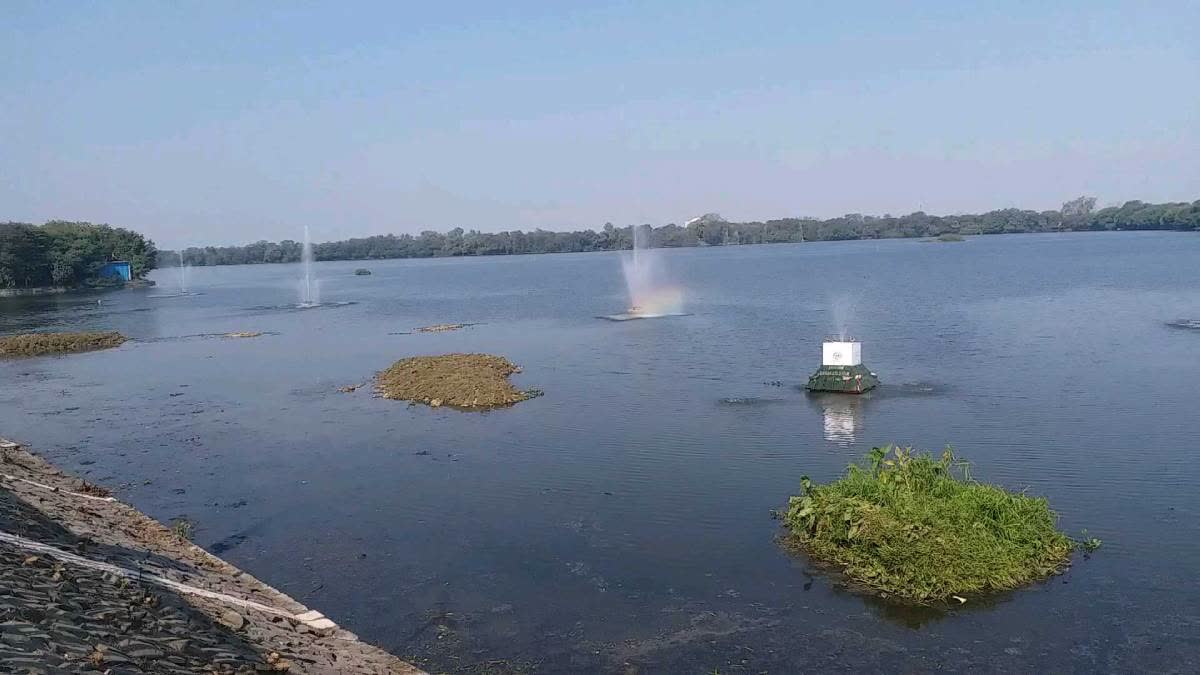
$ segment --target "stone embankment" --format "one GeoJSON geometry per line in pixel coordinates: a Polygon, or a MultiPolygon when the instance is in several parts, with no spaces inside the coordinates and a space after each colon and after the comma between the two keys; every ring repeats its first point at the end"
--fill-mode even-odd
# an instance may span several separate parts
{"type": "Polygon", "coordinates": [[[63,473],[15,443],[0,439],[0,668],[3,672],[240,673],[267,672],[313,673],[414,674],[422,671],[371,645],[365,644],[324,616],[201,549],[149,517],[111,497],[106,490],[63,473]]]}

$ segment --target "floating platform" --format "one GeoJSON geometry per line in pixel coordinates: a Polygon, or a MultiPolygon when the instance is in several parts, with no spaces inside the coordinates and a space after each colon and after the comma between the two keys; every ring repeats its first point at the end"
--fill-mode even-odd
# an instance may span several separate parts
{"type": "Polygon", "coordinates": [[[877,376],[861,363],[853,366],[823,365],[810,377],[806,387],[808,391],[860,394],[871,390],[878,386],[880,382],[877,376]]]}

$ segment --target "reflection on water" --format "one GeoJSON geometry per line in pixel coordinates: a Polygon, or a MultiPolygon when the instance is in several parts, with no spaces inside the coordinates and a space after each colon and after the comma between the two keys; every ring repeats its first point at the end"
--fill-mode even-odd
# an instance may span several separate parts
{"type": "Polygon", "coordinates": [[[257,306],[248,308],[247,311],[254,312],[300,312],[318,309],[325,309],[351,306],[357,303],[354,301],[338,301],[336,302],[318,302],[278,305],[257,306]]]}
{"type": "Polygon", "coordinates": [[[858,395],[820,392],[811,392],[809,396],[810,403],[819,408],[822,414],[823,435],[826,440],[844,447],[848,447],[856,443],[865,423],[865,408],[872,395],[870,392],[858,395]]]}

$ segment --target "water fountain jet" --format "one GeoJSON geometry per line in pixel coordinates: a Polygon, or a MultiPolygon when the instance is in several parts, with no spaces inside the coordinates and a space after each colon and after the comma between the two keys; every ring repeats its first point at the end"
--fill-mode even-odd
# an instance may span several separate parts
{"type": "Polygon", "coordinates": [[[313,279],[312,274],[313,253],[309,227],[305,225],[301,256],[304,277],[300,283],[300,299],[299,306],[303,308],[319,306],[319,282],[313,279]]]}
{"type": "Polygon", "coordinates": [[[185,263],[182,251],[178,251],[179,263],[179,291],[180,295],[189,295],[187,280],[188,268],[185,263]]]}
{"type": "Polygon", "coordinates": [[[683,315],[683,290],[678,286],[670,283],[666,280],[659,254],[649,246],[650,227],[633,227],[633,247],[631,252],[622,258],[622,270],[628,292],[630,305],[627,311],[621,314],[607,315],[601,317],[609,320],[620,321],[683,315]]]}

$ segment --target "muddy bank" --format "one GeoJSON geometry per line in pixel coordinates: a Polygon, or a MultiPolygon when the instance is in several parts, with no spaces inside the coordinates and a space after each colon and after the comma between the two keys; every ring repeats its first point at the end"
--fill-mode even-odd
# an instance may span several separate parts
{"type": "Polygon", "coordinates": [[[13,443],[0,440],[0,661],[17,673],[60,669],[75,672],[192,673],[196,672],[387,673],[409,674],[422,672],[373,646],[367,645],[320,614],[197,547],[164,526],[109,496],[105,490],[63,473],[13,443]]]}
{"type": "Polygon", "coordinates": [[[4,336],[0,336],[0,358],[11,357],[25,357],[64,353],[75,353],[115,348],[127,341],[126,337],[117,332],[32,333],[4,336]]]}
{"type": "Polygon", "coordinates": [[[377,392],[384,398],[427,404],[434,407],[447,406],[465,409],[484,409],[515,404],[541,394],[537,390],[521,391],[508,382],[508,376],[521,371],[518,367],[503,357],[483,354],[449,354],[438,356],[424,356],[401,359],[376,377],[377,392]]]}

